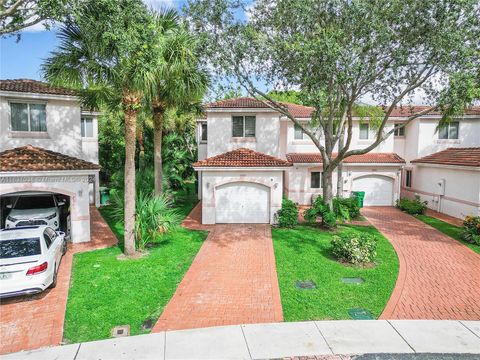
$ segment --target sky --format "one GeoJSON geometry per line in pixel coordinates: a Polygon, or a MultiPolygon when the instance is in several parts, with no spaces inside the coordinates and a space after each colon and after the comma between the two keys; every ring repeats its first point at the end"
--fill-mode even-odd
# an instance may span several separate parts
{"type": "MultiPolygon", "coordinates": [[[[43,26],[39,24],[25,30],[21,32],[21,38],[18,42],[16,36],[0,38],[0,79],[14,79],[25,78],[29,79],[42,80],[41,71],[41,65],[48,56],[50,52],[54,50],[58,44],[58,41],[55,34],[55,29],[46,32],[43,26]]],[[[172,8],[181,9],[186,2],[183,0],[143,0],[147,5],[154,8],[159,9],[167,7],[172,8]]]]}

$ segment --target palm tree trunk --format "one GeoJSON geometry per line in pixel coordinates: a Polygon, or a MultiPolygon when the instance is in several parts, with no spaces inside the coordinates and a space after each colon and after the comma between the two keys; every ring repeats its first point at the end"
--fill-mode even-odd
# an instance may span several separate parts
{"type": "Polygon", "coordinates": [[[154,139],[154,162],[155,184],[155,195],[158,196],[162,195],[163,191],[163,173],[162,150],[163,124],[165,110],[165,106],[160,101],[156,101],[153,105],[154,139]]]}
{"type": "Polygon", "coordinates": [[[144,134],[143,127],[140,123],[137,129],[137,140],[139,147],[139,168],[140,170],[144,170],[145,166],[145,155],[144,138],[144,134]]]}
{"type": "Polygon", "coordinates": [[[130,256],[135,254],[135,202],[136,198],[135,179],[135,160],[136,138],[136,123],[138,110],[135,108],[139,101],[137,97],[131,94],[126,94],[123,99],[125,122],[125,160],[124,193],[124,251],[125,255],[130,256]]]}

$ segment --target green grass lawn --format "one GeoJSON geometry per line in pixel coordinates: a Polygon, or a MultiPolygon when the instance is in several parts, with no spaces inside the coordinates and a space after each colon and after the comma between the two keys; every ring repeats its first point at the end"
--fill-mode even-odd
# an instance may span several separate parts
{"type": "Polygon", "coordinates": [[[417,215],[416,218],[445,234],[461,242],[480,255],[480,246],[474,244],[468,243],[461,239],[460,235],[462,231],[462,227],[459,227],[443,221],[426,215],[417,215]]]}
{"type": "MultiPolygon", "coordinates": [[[[171,233],[160,243],[149,249],[148,256],[132,260],[118,260],[117,256],[121,254],[121,248],[117,246],[111,248],[76,254],[73,261],[73,270],[65,320],[64,339],[69,342],[80,342],[101,339],[110,337],[112,328],[118,325],[130,325],[131,335],[149,332],[140,327],[146,319],[152,319],[154,324],[173,294],[206,237],[208,233],[180,228],[171,233]]],[[[111,210],[108,206],[100,209],[102,214],[120,240],[123,236],[122,224],[115,222],[111,216],[111,210]]],[[[185,216],[194,205],[195,198],[186,194],[179,194],[180,201],[178,208],[185,216]]]]}
{"type": "Polygon", "coordinates": [[[286,321],[316,320],[325,319],[349,319],[348,310],[352,308],[363,308],[370,311],[375,317],[379,316],[387,303],[395,284],[398,272],[398,260],[392,245],[372,226],[341,226],[338,231],[351,230],[373,234],[378,237],[377,254],[377,266],[370,268],[362,268],[344,265],[336,261],[331,252],[330,240],[333,234],[313,227],[305,226],[299,226],[293,229],[273,229],[272,231],[284,317],[286,321]],[[298,290],[295,286],[296,280],[313,280],[318,288],[311,290],[298,290]],[[341,277],[361,277],[366,281],[362,284],[345,284],[341,282],[341,277]]]}

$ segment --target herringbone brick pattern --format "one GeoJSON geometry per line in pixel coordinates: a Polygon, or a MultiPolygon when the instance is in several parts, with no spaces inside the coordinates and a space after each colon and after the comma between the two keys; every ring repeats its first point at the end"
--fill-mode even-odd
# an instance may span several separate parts
{"type": "Polygon", "coordinates": [[[399,257],[400,267],[398,279],[392,295],[381,317],[383,319],[433,319],[480,320],[480,256],[461,243],[455,240],[409,215],[391,207],[369,207],[362,209],[362,213],[393,245],[399,257]]]}

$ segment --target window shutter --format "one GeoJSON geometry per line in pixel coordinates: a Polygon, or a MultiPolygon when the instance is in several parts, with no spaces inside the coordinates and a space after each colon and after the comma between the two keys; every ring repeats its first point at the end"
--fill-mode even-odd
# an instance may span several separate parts
{"type": "Polygon", "coordinates": [[[303,139],[303,131],[300,126],[299,127],[296,123],[294,126],[294,139],[299,140],[303,139]]]}
{"type": "Polygon", "coordinates": [[[12,131],[29,131],[28,120],[28,105],[19,103],[10,103],[11,113],[11,127],[12,131]]]}
{"type": "Polygon", "coordinates": [[[246,116],[245,119],[245,137],[255,137],[256,120],[255,116],[246,116]]]}
{"type": "Polygon", "coordinates": [[[232,136],[235,137],[243,137],[243,117],[241,116],[235,116],[233,117],[232,118],[232,136]]]}

